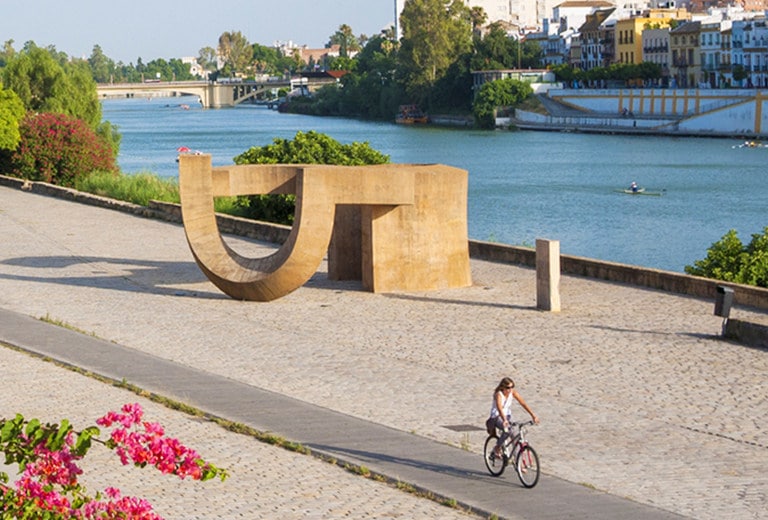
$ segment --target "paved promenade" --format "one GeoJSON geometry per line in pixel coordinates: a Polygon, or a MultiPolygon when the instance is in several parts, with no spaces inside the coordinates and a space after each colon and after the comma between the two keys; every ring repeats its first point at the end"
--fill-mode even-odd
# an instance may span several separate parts
{"type": "MultiPolygon", "coordinates": [[[[768,508],[768,381],[768,352],[718,340],[722,320],[712,315],[713,302],[567,276],[561,282],[563,311],[557,315],[536,311],[533,270],[472,260],[473,288],[437,292],[378,295],[360,291],[358,284],[327,282],[323,267],[305,287],[273,303],[247,303],[230,300],[206,280],[193,261],[180,226],[0,187],[0,340],[58,354],[70,363],[130,382],[225,417],[271,431],[491,513],[510,518],[760,518],[768,508]],[[486,474],[480,454],[485,436],[480,428],[487,413],[494,385],[509,374],[543,422],[529,433],[546,473],[538,488],[523,491],[512,472],[496,480],[486,474]],[[93,334],[91,339],[25,317],[47,316],[93,334]]],[[[18,412],[51,421],[66,417],[78,424],[89,424],[105,411],[131,401],[141,401],[149,415],[214,462],[232,470],[228,482],[190,483],[155,477],[150,471],[119,467],[111,455],[96,453],[92,487],[116,484],[126,492],[149,497],[163,516],[176,518],[467,518],[465,514],[349,473],[330,464],[275,448],[143,400],[129,393],[9,349],[0,349],[5,392],[0,395],[0,416],[18,412]]],[[[232,238],[231,245],[246,254],[265,255],[273,246],[232,238]]],[[[736,308],[731,316],[768,324],[768,315],[736,308]]]]}

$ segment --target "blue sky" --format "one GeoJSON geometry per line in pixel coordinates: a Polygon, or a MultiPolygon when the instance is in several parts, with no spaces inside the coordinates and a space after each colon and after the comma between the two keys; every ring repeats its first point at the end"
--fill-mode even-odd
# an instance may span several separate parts
{"type": "Polygon", "coordinates": [[[240,31],[253,43],[270,45],[277,40],[321,48],[342,23],[350,24],[355,34],[374,35],[394,20],[394,0],[73,0],[0,0],[0,44],[12,39],[17,50],[30,40],[41,46],[54,45],[57,50],[78,57],[89,57],[95,44],[99,44],[105,54],[116,61],[134,64],[139,56],[145,63],[157,58],[167,59],[198,55],[199,49],[206,46],[216,47],[219,35],[226,31],[240,31]]]}

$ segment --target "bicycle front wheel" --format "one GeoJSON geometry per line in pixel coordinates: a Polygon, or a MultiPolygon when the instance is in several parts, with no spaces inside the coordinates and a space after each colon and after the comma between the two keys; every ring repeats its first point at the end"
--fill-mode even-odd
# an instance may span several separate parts
{"type": "Polygon", "coordinates": [[[516,458],[516,470],[522,484],[527,488],[531,488],[535,486],[539,480],[540,472],[539,459],[537,454],[531,446],[526,446],[521,449],[516,458]]]}
{"type": "Polygon", "coordinates": [[[507,463],[506,457],[502,455],[501,457],[496,456],[494,452],[497,442],[497,437],[492,435],[486,439],[484,449],[484,456],[485,464],[490,474],[497,477],[503,473],[507,463]]]}

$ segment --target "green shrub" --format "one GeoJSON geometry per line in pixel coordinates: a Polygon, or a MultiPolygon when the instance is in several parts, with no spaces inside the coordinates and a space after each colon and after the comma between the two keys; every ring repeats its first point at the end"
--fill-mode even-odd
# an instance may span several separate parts
{"type": "MultiPolygon", "coordinates": [[[[312,131],[306,133],[298,132],[293,140],[276,138],[271,145],[251,148],[234,159],[235,164],[315,164],[358,165],[381,164],[389,162],[389,157],[371,148],[369,144],[356,142],[344,145],[324,134],[312,131]]],[[[295,195],[253,195],[238,198],[238,203],[243,211],[243,216],[254,219],[285,224],[292,224],[295,210],[295,195]]]]}
{"type": "Polygon", "coordinates": [[[709,248],[706,257],[702,260],[695,261],[693,266],[685,266],[685,272],[692,275],[762,287],[768,287],[768,225],[761,234],[753,234],[751,242],[744,247],[735,230],[731,230],[709,248]]]}
{"type": "Polygon", "coordinates": [[[0,150],[13,150],[18,146],[20,139],[19,123],[23,118],[25,114],[25,110],[22,102],[18,96],[12,90],[4,90],[0,84],[0,150]]]}
{"type": "Polygon", "coordinates": [[[506,79],[498,80],[487,82],[482,86],[473,105],[473,112],[475,119],[476,125],[481,128],[491,129],[495,128],[496,109],[500,107],[509,107],[518,104],[530,96],[533,92],[532,87],[528,83],[508,78],[506,79]]]}
{"type": "Polygon", "coordinates": [[[320,164],[353,165],[381,164],[389,162],[389,157],[371,148],[367,142],[363,143],[356,142],[346,145],[339,142],[327,135],[313,131],[305,132],[298,131],[293,140],[277,138],[273,140],[273,144],[260,147],[253,147],[233,159],[236,164],[320,164]]]}
{"type": "Polygon", "coordinates": [[[19,146],[11,157],[11,174],[30,180],[47,182],[64,186],[73,186],[78,177],[99,170],[113,172],[117,171],[112,147],[102,139],[83,121],[63,114],[45,113],[36,114],[30,113],[22,121],[19,128],[21,137],[19,146]]]}

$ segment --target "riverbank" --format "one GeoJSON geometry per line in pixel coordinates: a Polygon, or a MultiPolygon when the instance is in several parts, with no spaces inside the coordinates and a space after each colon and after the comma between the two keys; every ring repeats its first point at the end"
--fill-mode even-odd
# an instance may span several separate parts
{"type": "Polygon", "coordinates": [[[497,126],[513,126],[520,129],[596,133],[721,137],[760,138],[768,137],[768,99],[762,91],[754,89],[550,89],[547,93],[538,96],[546,107],[548,114],[539,114],[524,110],[516,110],[512,117],[497,121],[497,126]]]}

